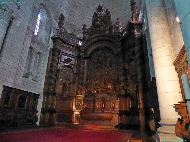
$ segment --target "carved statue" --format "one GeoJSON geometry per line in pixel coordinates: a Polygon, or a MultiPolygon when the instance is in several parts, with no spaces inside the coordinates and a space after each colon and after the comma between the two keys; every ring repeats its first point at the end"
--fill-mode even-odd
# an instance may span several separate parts
{"type": "Polygon", "coordinates": [[[108,24],[106,25],[111,24],[111,14],[109,10],[107,9],[106,8],[105,14],[106,20],[106,24],[108,24]]]}
{"type": "Polygon", "coordinates": [[[100,22],[102,22],[103,14],[103,9],[101,5],[100,5],[96,8],[96,12],[94,12],[92,19],[92,25],[95,26],[99,26],[103,23],[100,22]]]}
{"type": "Polygon", "coordinates": [[[115,23],[114,24],[114,32],[116,33],[120,33],[121,31],[121,23],[119,18],[117,18],[115,23]]]}
{"type": "Polygon", "coordinates": [[[96,10],[93,15],[92,20],[92,26],[90,30],[91,32],[91,34],[102,33],[110,33],[110,29],[112,29],[109,27],[113,26],[111,24],[111,14],[109,10],[107,9],[104,10],[102,6],[100,4],[96,9],[96,10]]]}
{"type": "Polygon", "coordinates": [[[111,15],[109,10],[107,8],[105,11],[105,15],[103,19],[104,19],[104,23],[105,27],[104,27],[106,32],[109,32],[111,24],[111,15]]]}
{"type": "Polygon", "coordinates": [[[137,14],[137,9],[135,0],[131,0],[131,5],[132,17],[131,18],[133,22],[137,22],[138,20],[138,14],[137,16],[138,12],[137,14]]]}
{"type": "Polygon", "coordinates": [[[104,9],[100,4],[96,9],[96,10],[93,15],[92,20],[92,26],[88,29],[86,29],[86,25],[83,25],[83,29],[82,27],[83,33],[83,38],[85,39],[95,34],[107,34],[114,35],[118,36],[118,33],[120,33],[121,27],[121,22],[120,22],[118,17],[117,21],[113,24],[112,25],[111,18],[111,14],[109,10],[108,9],[104,9]]]}
{"type": "Polygon", "coordinates": [[[87,37],[87,31],[86,24],[84,24],[82,29],[83,33],[83,39],[85,40],[87,37]]]}
{"type": "Polygon", "coordinates": [[[180,119],[179,117],[175,127],[175,132],[177,136],[184,139],[189,141],[190,139],[190,134],[189,127],[190,129],[190,124],[189,115],[188,117],[186,102],[179,102],[179,104],[175,104],[175,108],[177,112],[178,112],[181,117],[180,119]]]}
{"type": "Polygon", "coordinates": [[[63,14],[60,14],[58,24],[58,28],[60,31],[61,32],[65,31],[64,30],[64,20],[65,18],[63,14]]]}

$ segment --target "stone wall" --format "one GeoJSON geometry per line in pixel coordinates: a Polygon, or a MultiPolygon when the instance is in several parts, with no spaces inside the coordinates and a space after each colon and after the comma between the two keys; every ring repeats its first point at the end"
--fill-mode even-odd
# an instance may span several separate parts
{"type": "Polygon", "coordinates": [[[176,17],[178,16],[175,8],[174,0],[164,0],[165,2],[165,6],[166,8],[168,21],[170,29],[173,45],[173,48],[175,56],[176,57],[181,49],[183,47],[184,43],[181,30],[180,25],[180,24],[181,23],[177,22],[176,17]]]}
{"type": "MultiPolygon", "coordinates": [[[[52,46],[51,41],[45,43],[42,41],[34,42],[39,49],[42,54],[42,61],[40,64],[40,71],[38,76],[38,80],[33,80],[30,78],[23,77],[26,66],[26,62],[28,54],[29,48],[32,43],[32,37],[34,36],[34,32],[35,26],[40,4],[43,4],[46,10],[50,20],[51,21],[50,26],[52,31],[56,26],[54,18],[50,12],[53,8],[48,1],[37,1],[32,0],[28,1],[24,1],[20,4],[20,8],[15,6],[12,2],[6,5],[0,7],[1,12],[3,18],[0,21],[0,29],[1,33],[0,42],[1,51],[0,66],[0,92],[2,92],[2,86],[5,85],[31,92],[35,93],[40,94],[39,104],[38,109],[40,115],[40,110],[42,99],[43,89],[46,71],[47,62],[48,62],[49,51],[52,46]],[[10,24],[10,20],[13,16],[13,20],[10,24]]],[[[51,37],[51,33],[50,34],[51,37]]]]}

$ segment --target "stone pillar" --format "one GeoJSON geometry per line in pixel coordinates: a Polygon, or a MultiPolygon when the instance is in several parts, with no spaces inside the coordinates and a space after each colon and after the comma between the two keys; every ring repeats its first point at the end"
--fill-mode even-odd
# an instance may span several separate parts
{"type": "Polygon", "coordinates": [[[172,49],[172,44],[170,32],[168,22],[166,17],[166,13],[163,0],[145,0],[148,20],[149,27],[150,33],[150,37],[155,68],[155,72],[157,88],[159,102],[160,110],[161,121],[160,122],[161,126],[157,131],[161,142],[162,141],[173,141],[171,142],[177,141],[177,137],[175,135],[175,125],[177,121],[178,115],[174,108],[174,104],[177,103],[182,100],[182,97],[180,89],[179,80],[173,64],[174,58],[174,53],[172,49]]]}

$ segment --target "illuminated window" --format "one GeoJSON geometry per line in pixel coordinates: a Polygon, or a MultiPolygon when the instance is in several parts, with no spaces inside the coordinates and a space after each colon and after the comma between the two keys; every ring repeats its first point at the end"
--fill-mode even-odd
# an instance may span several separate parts
{"type": "Polygon", "coordinates": [[[39,13],[38,16],[36,24],[35,29],[34,35],[38,35],[40,25],[41,19],[41,13],[39,13]]]}

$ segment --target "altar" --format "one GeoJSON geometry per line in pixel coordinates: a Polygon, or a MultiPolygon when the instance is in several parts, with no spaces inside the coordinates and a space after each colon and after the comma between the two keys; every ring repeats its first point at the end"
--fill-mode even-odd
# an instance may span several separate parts
{"type": "MultiPolygon", "coordinates": [[[[79,38],[75,35],[66,31],[64,28],[64,16],[60,14],[58,25],[59,27],[52,38],[54,47],[53,47],[49,65],[48,73],[45,85],[44,105],[42,113],[42,122],[47,123],[47,122],[59,126],[71,124],[80,125],[86,125],[91,124],[109,126],[113,127],[121,125],[139,125],[138,114],[138,102],[136,94],[136,82],[131,81],[129,85],[130,77],[135,73],[133,70],[127,74],[125,66],[128,66],[123,55],[124,54],[121,43],[121,25],[118,17],[116,21],[112,21],[110,11],[99,5],[93,15],[92,20],[92,24],[89,28],[84,24],[82,29],[83,33],[83,37],[79,38]]],[[[133,55],[129,53],[128,54],[133,55]]]]}
{"type": "Polygon", "coordinates": [[[114,127],[114,126],[118,124],[119,118],[118,113],[119,115],[119,99],[115,98],[117,97],[112,97],[107,95],[103,95],[100,97],[94,98],[94,96],[86,96],[84,99],[84,108],[81,112],[81,123],[85,124],[86,123],[90,122],[90,121],[96,124],[105,125],[103,124],[109,125],[114,127]]]}

